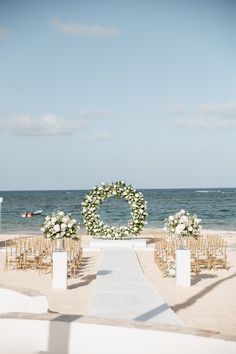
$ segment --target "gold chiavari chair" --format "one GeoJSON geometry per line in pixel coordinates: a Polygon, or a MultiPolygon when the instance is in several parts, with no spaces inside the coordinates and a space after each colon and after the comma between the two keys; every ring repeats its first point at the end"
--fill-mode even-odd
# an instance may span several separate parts
{"type": "MultiPolygon", "coordinates": [[[[187,245],[191,252],[191,271],[197,274],[206,268],[208,270],[220,268],[228,269],[227,260],[227,244],[220,236],[216,235],[212,235],[205,237],[199,237],[198,239],[190,238],[188,239],[188,243],[187,245]]],[[[155,237],[155,243],[154,254],[155,262],[164,275],[166,273],[166,269],[175,261],[175,250],[181,245],[179,239],[170,239],[166,237],[159,238],[155,237]]]]}
{"type": "Polygon", "coordinates": [[[8,240],[6,241],[5,242],[5,258],[4,271],[12,270],[16,270],[20,268],[21,264],[21,261],[20,250],[18,246],[15,241],[16,240],[8,240]]]}
{"type": "Polygon", "coordinates": [[[197,267],[199,268],[199,272],[200,271],[204,269],[210,270],[211,268],[211,263],[210,259],[209,252],[208,244],[206,238],[199,238],[198,242],[197,242],[195,247],[197,248],[195,249],[196,255],[196,259],[197,267]]]}
{"type": "MultiPolygon", "coordinates": [[[[42,236],[28,236],[26,237],[22,237],[11,240],[5,241],[6,255],[4,267],[4,271],[14,269],[19,270],[19,269],[23,270],[32,269],[37,270],[39,274],[48,273],[52,272],[53,260],[52,256],[55,249],[56,244],[54,240],[47,239],[42,236]]],[[[68,276],[75,277],[79,266],[81,261],[82,254],[81,239],[77,240],[65,239],[65,249],[68,255],[68,276]]]]}
{"type": "Polygon", "coordinates": [[[37,267],[40,254],[39,250],[37,246],[38,244],[35,239],[37,238],[35,237],[28,237],[26,240],[25,244],[24,261],[24,268],[27,269],[36,269],[37,267]]]}
{"type": "Polygon", "coordinates": [[[55,242],[49,239],[43,238],[41,240],[40,238],[38,245],[37,244],[38,249],[37,254],[38,252],[37,261],[37,269],[40,275],[41,274],[46,273],[50,273],[52,272],[53,260],[53,252],[55,248],[55,242]]]}
{"type": "Polygon", "coordinates": [[[81,241],[79,240],[67,240],[66,244],[67,254],[68,274],[69,277],[76,277],[77,271],[80,264],[81,259],[82,255],[81,241]]]}
{"type": "Polygon", "coordinates": [[[168,239],[164,237],[156,240],[155,243],[154,253],[155,261],[158,266],[163,274],[165,274],[166,270],[171,263],[175,262],[175,250],[176,246],[174,241],[172,240],[168,240],[168,239]]]}
{"type": "Polygon", "coordinates": [[[197,245],[192,244],[190,250],[191,254],[190,252],[191,262],[191,271],[197,275],[198,273],[199,275],[200,270],[199,261],[198,263],[198,258],[197,245]]]}
{"type": "Polygon", "coordinates": [[[227,261],[227,242],[221,239],[222,240],[218,240],[218,243],[212,243],[214,244],[210,245],[209,250],[210,257],[211,267],[215,270],[219,268],[229,269],[227,261]]]}
{"type": "Polygon", "coordinates": [[[156,242],[155,247],[155,251],[154,253],[155,257],[155,261],[159,267],[162,272],[165,269],[166,265],[168,259],[167,254],[165,241],[161,240],[160,240],[156,242]]]}

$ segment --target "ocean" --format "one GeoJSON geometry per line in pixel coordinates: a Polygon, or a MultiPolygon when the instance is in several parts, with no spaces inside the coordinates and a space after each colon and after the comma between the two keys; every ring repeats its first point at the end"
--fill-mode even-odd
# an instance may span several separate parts
{"type": "MultiPolygon", "coordinates": [[[[202,228],[216,230],[236,230],[236,188],[221,188],[217,189],[140,189],[147,203],[148,213],[148,222],[145,228],[150,228],[154,229],[163,227],[165,218],[181,209],[184,209],[195,214],[202,219],[202,228]]],[[[50,191],[0,191],[0,195],[3,199],[1,205],[1,218],[0,233],[32,234],[41,234],[40,228],[47,214],[58,210],[62,210],[72,215],[80,224],[82,233],[84,230],[83,220],[81,214],[81,201],[88,191],[84,190],[64,190],[54,191],[50,191]],[[38,210],[40,209],[44,210],[41,215],[28,218],[22,218],[21,215],[25,211],[38,210]]],[[[110,198],[100,206],[98,211],[100,215],[101,220],[108,224],[117,226],[126,225],[130,217],[130,211],[128,203],[124,199],[110,198]]]]}

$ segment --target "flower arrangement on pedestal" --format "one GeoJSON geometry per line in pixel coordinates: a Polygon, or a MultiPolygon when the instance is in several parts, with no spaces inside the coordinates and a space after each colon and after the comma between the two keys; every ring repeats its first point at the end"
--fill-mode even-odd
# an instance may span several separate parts
{"type": "MultiPolygon", "coordinates": [[[[165,219],[164,231],[165,230],[170,238],[175,237],[179,239],[180,243],[179,248],[183,250],[188,249],[188,239],[191,237],[197,238],[200,234],[200,230],[201,228],[200,224],[201,220],[195,215],[189,213],[184,210],[180,210],[180,211],[173,215],[171,215],[165,219]]],[[[166,268],[163,275],[165,277],[176,277],[176,263],[175,259],[170,259],[167,263],[166,268]]]]}
{"type": "Polygon", "coordinates": [[[163,229],[167,232],[169,236],[175,236],[179,238],[186,237],[192,237],[197,238],[200,234],[201,225],[200,227],[201,218],[200,220],[196,215],[189,214],[191,213],[184,211],[186,210],[180,210],[180,211],[173,215],[171,215],[167,218],[165,220],[165,224],[163,229]]]}
{"type": "Polygon", "coordinates": [[[82,213],[87,230],[89,235],[93,235],[97,238],[108,239],[126,239],[139,234],[146,223],[147,215],[147,206],[145,201],[141,192],[137,192],[132,186],[128,185],[128,186],[122,181],[118,181],[110,184],[106,184],[102,183],[99,187],[95,186],[85,197],[82,203],[82,213]],[[131,218],[127,226],[123,226],[117,227],[104,224],[101,220],[97,210],[102,203],[108,198],[112,197],[123,198],[127,201],[131,208],[131,218]]]}
{"type": "Polygon", "coordinates": [[[70,214],[66,214],[62,211],[58,211],[53,213],[46,216],[45,220],[41,228],[41,230],[46,238],[53,240],[67,238],[77,239],[79,238],[77,234],[78,229],[80,228],[78,223],[77,223],[76,219],[72,218],[70,214]]]}

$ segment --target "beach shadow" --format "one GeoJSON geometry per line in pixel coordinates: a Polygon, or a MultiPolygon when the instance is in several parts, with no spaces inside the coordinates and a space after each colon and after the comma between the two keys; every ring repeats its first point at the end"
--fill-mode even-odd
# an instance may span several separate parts
{"type": "Polygon", "coordinates": [[[95,279],[96,279],[97,275],[104,276],[102,275],[107,275],[113,272],[109,270],[101,270],[96,273],[84,276],[85,277],[81,277],[79,282],[74,284],[69,285],[67,288],[68,289],[72,290],[80,287],[85,286],[89,284],[95,279]]]}
{"type": "Polygon", "coordinates": [[[93,257],[82,257],[82,260],[81,258],[80,264],[81,266],[86,265],[89,263],[91,263],[93,261],[93,257]]]}
{"type": "Polygon", "coordinates": [[[195,285],[196,284],[200,281],[204,279],[208,279],[215,278],[219,277],[215,274],[197,274],[199,275],[195,275],[195,276],[191,281],[191,285],[195,285]]]}
{"type": "Polygon", "coordinates": [[[73,273],[73,277],[69,272],[68,277],[69,279],[76,278],[82,278],[80,277],[84,275],[84,273],[88,273],[89,271],[90,266],[92,266],[92,268],[95,261],[94,257],[82,257],[82,258],[80,262],[75,271],[75,273],[73,273]]]}
{"type": "Polygon", "coordinates": [[[35,354],[39,354],[60,353],[68,353],[69,349],[70,331],[70,325],[66,326],[62,324],[66,322],[70,323],[83,316],[79,315],[61,315],[60,313],[60,315],[51,320],[50,319],[49,331],[48,346],[47,351],[40,351],[35,354]]]}
{"type": "Polygon", "coordinates": [[[170,307],[175,312],[177,312],[181,310],[191,306],[199,300],[200,298],[208,293],[217,286],[226,281],[235,277],[236,277],[236,273],[233,274],[225,278],[219,280],[212,284],[208,286],[197,294],[191,297],[187,300],[179,304],[170,307]]]}
{"type": "Polygon", "coordinates": [[[107,275],[112,273],[112,271],[108,270],[101,270],[97,272],[97,275],[107,275]]]}
{"type": "Polygon", "coordinates": [[[149,320],[154,317],[167,310],[170,308],[166,303],[163,303],[163,304],[143,314],[133,319],[133,320],[138,321],[144,322],[149,320]]]}
{"type": "Polygon", "coordinates": [[[80,260],[79,268],[82,268],[90,264],[93,264],[95,260],[95,258],[93,257],[82,257],[81,262],[80,260]]]}
{"type": "Polygon", "coordinates": [[[67,287],[67,289],[71,290],[81,287],[85,286],[89,284],[95,279],[96,279],[97,274],[96,273],[94,274],[88,275],[80,278],[80,281],[78,283],[72,284],[67,287]]]}
{"type": "Polygon", "coordinates": [[[154,244],[154,238],[145,237],[145,240],[147,245],[154,244]]]}

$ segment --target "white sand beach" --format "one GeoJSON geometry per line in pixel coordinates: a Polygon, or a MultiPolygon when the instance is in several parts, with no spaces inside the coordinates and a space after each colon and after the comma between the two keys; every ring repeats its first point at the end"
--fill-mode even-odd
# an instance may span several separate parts
{"type": "MultiPolygon", "coordinates": [[[[216,271],[204,271],[197,275],[192,277],[192,283],[190,288],[186,288],[176,287],[175,278],[164,278],[154,261],[154,256],[153,252],[147,252],[143,250],[136,251],[142,270],[148,279],[158,291],[165,301],[176,313],[186,326],[193,328],[209,330],[228,335],[236,335],[236,259],[235,255],[236,249],[236,232],[230,231],[204,231],[203,234],[217,234],[223,237],[227,242],[228,247],[227,251],[229,270],[219,269],[216,271]]],[[[11,270],[4,272],[4,260],[5,256],[4,252],[0,252],[0,284],[4,287],[17,287],[37,290],[48,297],[50,311],[58,312],[64,314],[70,314],[87,315],[91,305],[93,288],[96,282],[96,277],[98,269],[101,252],[100,250],[89,248],[90,237],[84,235],[82,238],[83,256],[79,272],[78,277],[73,279],[68,279],[68,290],[56,290],[51,288],[51,284],[52,278],[50,274],[39,275],[36,271],[31,270],[23,271],[15,271],[11,270]]],[[[147,247],[153,247],[154,237],[157,230],[145,229],[141,236],[147,240],[147,247]]],[[[10,237],[16,236],[0,235],[1,246],[10,237]]]]}
{"type": "Polygon", "coordinates": [[[236,232],[228,231],[204,231],[203,234],[216,234],[222,236],[227,242],[227,254],[229,270],[221,269],[201,272],[199,275],[193,275],[190,288],[177,287],[175,278],[164,278],[155,263],[153,258],[146,252],[138,252],[138,256],[144,272],[154,286],[169,305],[184,322],[189,327],[214,331],[230,335],[236,335],[236,303],[235,305],[236,292],[236,232]]]}

